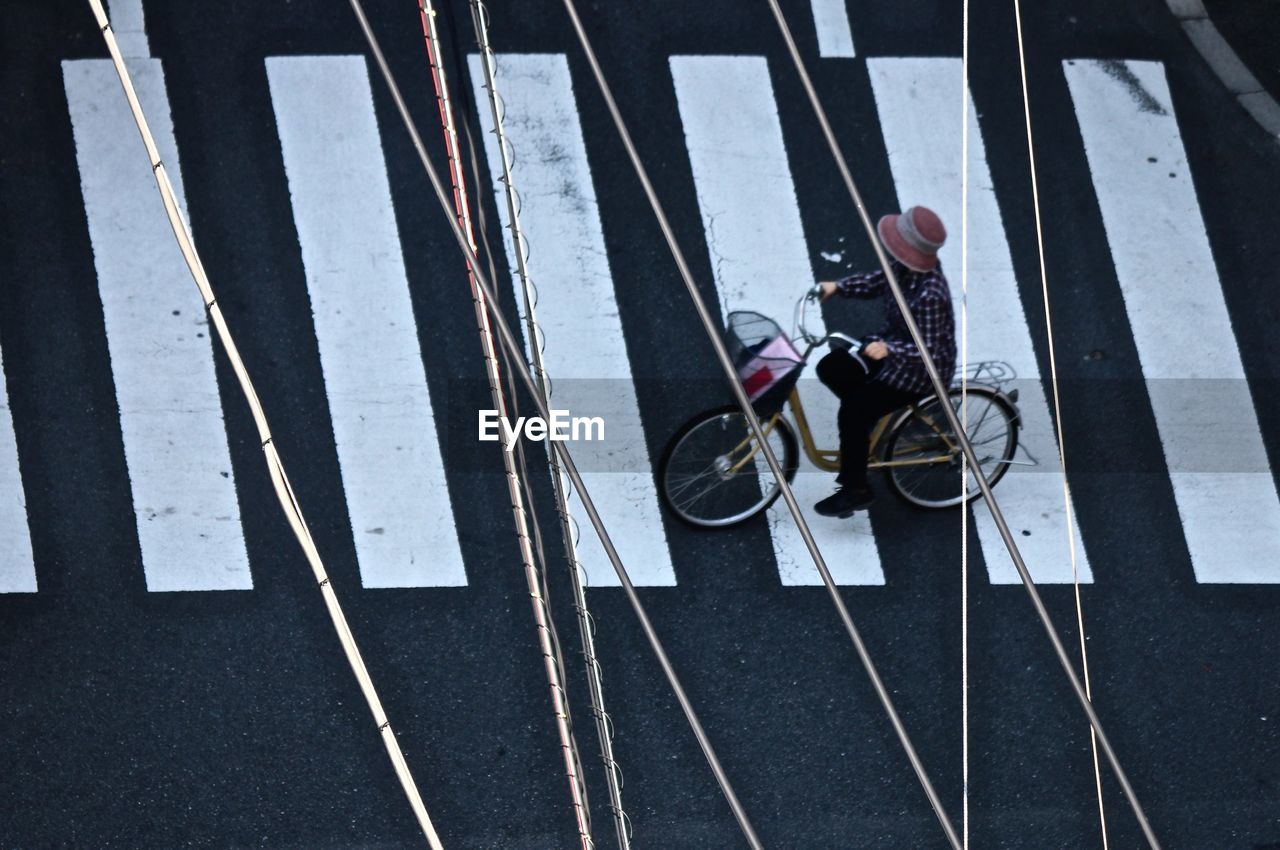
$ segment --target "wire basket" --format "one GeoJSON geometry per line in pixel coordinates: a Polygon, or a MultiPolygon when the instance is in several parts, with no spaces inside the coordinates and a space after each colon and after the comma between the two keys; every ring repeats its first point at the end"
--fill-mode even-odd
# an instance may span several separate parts
{"type": "Polygon", "coordinates": [[[801,375],[804,359],[777,323],[762,314],[749,311],[736,311],[729,314],[726,335],[727,348],[741,382],[750,400],[759,413],[768,414],[780,409],[801,375]]]}

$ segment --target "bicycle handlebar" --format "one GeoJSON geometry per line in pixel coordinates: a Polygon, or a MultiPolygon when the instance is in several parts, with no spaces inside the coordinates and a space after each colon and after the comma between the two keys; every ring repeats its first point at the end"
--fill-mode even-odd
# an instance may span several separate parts
{"type": "Polygon", "coordinates": [[[834,348],[859,349],[862,345],[861,341],[840,332],[830,332],[820,336],[809,331],[806,325],[806,321],[809,305],[813,303],[820,303],[822,292],[821,284],[817,284],[805,291],[797,302],[795,309],[795,336],[805,342],[808,347],[806,354],[825,342],[830,342],[834,348]]]}

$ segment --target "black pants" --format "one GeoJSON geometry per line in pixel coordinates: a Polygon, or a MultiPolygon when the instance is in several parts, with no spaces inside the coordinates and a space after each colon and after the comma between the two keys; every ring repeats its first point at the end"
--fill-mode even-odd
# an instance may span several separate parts
{"type": "Polygon", "coordinates": [[[921,394],[897,389],[872,379],[882,363],[863,357],[872,371],[867,371],[859,360],[846,351],[837,350],[826,355],[817,364],[816,371],[819,378],[840,400],[838,422],[841,456],[841,469],[836,481],[843,486],[862,487],[867,486],[867,465],[871,430],[883,415],[904,406],[922,396],[921,394]]]}

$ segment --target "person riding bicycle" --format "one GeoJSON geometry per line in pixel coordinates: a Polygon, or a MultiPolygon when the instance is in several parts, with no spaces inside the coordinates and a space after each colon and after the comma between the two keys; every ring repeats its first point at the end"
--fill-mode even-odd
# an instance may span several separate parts
{"type": "MultiPolygon", "coordinates": [[[[885,325],[878,333],[866,335],[861,351],[834,350],[817,363],[817,377],[840,398],[838,421],[841,457],[838,492],[816,503],[814,510],[821,515],[844,518],[869,506],[875,497],[866,479],[870,431],[882,416],[934,392],[921,356],[888,287],[883,269],[819,283],[822,301],[835,294],[858,299],[885,298],[885,325]]],[[[947,236],[939,216],[924,206],[913,206],[900,215],[885,215],[878,221],[877,232],[892,258],[891,267],[945,387],[954,375],[956,358],[955,325],[950,292],[936,254],[947,236]]]]}

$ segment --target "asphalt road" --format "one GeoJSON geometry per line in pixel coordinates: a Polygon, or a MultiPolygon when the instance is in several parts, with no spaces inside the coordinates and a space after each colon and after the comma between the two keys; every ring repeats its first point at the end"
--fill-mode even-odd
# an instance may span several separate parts
{"type": "MultiPolygon", "coordinates": [[[[407,847],[423,845],[316,589],[273,496],[251,421],[221,350],[215,360],[253,590],[148,593],[61,62],[106,55],[87,6],[26,0],[11,7],[0,35],[0,218],[0,339],[39,592],[0,595],[0,800],[0,847],[407,847]]],[[[1162,2],[1089,2],[1032,4],[1024,10],[1051,272],[1057,281],[1054,328],[1064,385],[1064,437],[1080,461],[1071,487],[1097,580],[1082,588],[1097,708],[1165,848],[1280,847],[1280,590],[1273,584],[1213,584],[1196,581],[1062,69],[1068,57],[1163,61],[1263,440],[1272,458],[1280,444],[1274,258],[1280,149],[1239,109],[1193,51],[1162,2]]],[[[364,43],[345,3],[148,3],[150,52],[163,61],[192,228],[373,678],[446,847],[543,849],[576,845],[545,680],[513,539],[499,454],[493,444],[451,444],[449,474],[468,586],[363,589],[264,63],[267,56],[364,54],[364,43]]],[[[677,585],[639,591],[765,845],[792,848],[942,848],[944,839],[822,588],[781,586],[764,520],[731,532],[700,533],[666,522],[677,585]]],[[[681,53],[767,56],[816,277],[872,264],[764,4],[666,2],[583,5],[587,26],[706,295],[716,296],[667,58],[681,53]],[[840,265],[817,254],[844,237],[851,248],[840,265]]],[[[971,829],[974,848],[1100,847],[1088,729],[1021,589],[988,584],[976,553],[971,598],[971,829]]],[[[491,8],[499,52],[567,53],[650,456],[707,398],[712,357],[558,3],[539,1],[491,8]]],[[[922,514],[883,498],[872,512],[886,583],[843,592],[953,820],[961,813],[960,514],[922,514]]],[[[703,849],[744,844],[622,595],[602,587],[590,595],[636,846],[703,849]]],[[[462,421],[487,402],[463,267],[385,90],[372,82],[427,381],[462,421]]],[[[864,60],[868,56],[958,56],[959,5],[911,0],[849,9],[860,59],[818,61],[808,3],[785,2],[872,211],[897,201],[864,60]]],[[[972,89],[1038,359],[1047,370],[1011,6],[974,7],[972,89]]],[[[377,2],[369,12],[429,142],[439,140],[416,6],[377,2]]],[[[566,644],[600,847],[613,846],[562,574],[551,583],[566,644]]],[[[1111,848],[1144,846],[1115,781],[1103,770],[1111,848]]],[[[1058,584],[1042,591],[1068,647],[1076,643],[1072,588],[1058,584]]],[[[459,0],[442,11],[442,29],[455,57],[469,23],[459,0]]],[[[172,284],[198,307],[189,278],[172,284]]]]}
{"type": "Polygon", "coordinates": [[[1277,28],[1280,24],[1265,3],[1255,2],[1217,2],[1212,0],[1206,6],[1209,16],[1227,41],[1249,69],[1260,81],[1265,89],[1273,94],[1280,88],[1280,61],[1268,47],[1278,37],[1277,28]]]}

